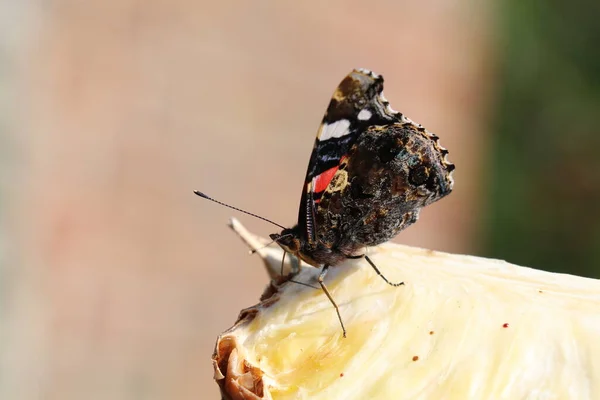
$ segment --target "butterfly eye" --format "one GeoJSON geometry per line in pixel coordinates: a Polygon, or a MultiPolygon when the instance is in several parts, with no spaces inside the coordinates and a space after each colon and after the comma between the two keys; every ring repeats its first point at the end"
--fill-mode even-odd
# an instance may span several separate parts
{"type": "Polygon", "coordinates": [[[409,174],[409,179],[410,183],[416,186],[419,186],[423,184],[428,180],[429,176],[429,171],[426,167],[422,165],[418,167],[411,170],[409,174]]]}

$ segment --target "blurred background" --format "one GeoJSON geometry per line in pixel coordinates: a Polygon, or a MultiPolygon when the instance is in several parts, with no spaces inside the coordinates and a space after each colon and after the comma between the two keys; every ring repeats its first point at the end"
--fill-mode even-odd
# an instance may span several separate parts
{"type": "MultiPolygon", "coordinates": [[[[545,2],[399,1],[210,2],[182,0],[111,0],[88,2],[68,0],[0,0],[0,399],[217,399],[219,390],[212,380],[211,354],[216,336],[234,322],[239,310],[256,303],[267,281],[266,271],[225,225],[233,212],[192,195],[193,188],[291,227],[295,222],[302,184],[317,127],[336,84],[354,67],[370,68],[386,78],[385,95],[395,108],[439,135],[457,167],[453,194],[423,210],[419,223],[397,236],[395,242],[452,252],[494,257],[537,268],[600,278],[600,24],[600,3],[582,0],[545,2]]],[[[253,231],[264,236],[275,231],[271,225],[236,214],[253,231]]]]}

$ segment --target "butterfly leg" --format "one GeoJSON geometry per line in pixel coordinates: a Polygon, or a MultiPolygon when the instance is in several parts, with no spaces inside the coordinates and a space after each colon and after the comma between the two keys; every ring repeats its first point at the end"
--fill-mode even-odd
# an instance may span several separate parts
{"type": "MultiPolygon", "coordinates": [[[[317,290],[320,288],[307,283],[301,282],[290,278],[289,281],[298,284],[312,288],[317,290]]],[[[298,274],[300,270],[300,260],[298,257],[298,264],[297,268],[293,268],[293,264],[292,267],[292,271],[286,276],[294,276],[298,274]]],[[[285,258],[287,254],[288,253],[284,251],[284,253],[282,259],[280,272],[280,276],[284,277],[284,268],[285,258]]]]}
{"type": "Polygon", "coordinates": [[[324,265],[318,278],[318,281],[322,289],[333,305],[335,309],[340,323],[343,331],[343,337],[346,338],[346,330],[341,316],[339,310],[338,306],[332,297],[324,283],[324,279],[329,269],[329,265],[324,265]]]}
{"type": "Polygon", "coordinates": [[[281,263],[280,272],[280,276],[283,276],[284,270],[284,266],[285,260],[287,253],[287,251],[284,251],[283,254],[281,263]]]}
{"type": "Polygon", "coordinates": [[[295,283],[304,286],[309,287],[316,290],[319,290],[319,287],[314,286],[310,284],[294,280],[295,279],[289,279],[289,282],[295,283]]]}
{"type": "Polygon", "coordinates": [[[380,277],[387,283],[392,286],[397,287],[405,284],[403,283],[405,282],[394,283],[389,281],[380,271],[366,254],[365,253],[364,257],[371,266],[380,277]]]}
{"type": "MultiPolygon", "coordinates": [[[[301,266],[301,260],[300,258],[296,256],[295,258],[291,258],[290,265],[290,272],[288,275],[294,276],[298,274],[300,272],[301,266]]],[[[280,270],[280,276],[284,276],[284,268],[286,256],[289,253],[285,251],[283,253],[280,270]]]]}

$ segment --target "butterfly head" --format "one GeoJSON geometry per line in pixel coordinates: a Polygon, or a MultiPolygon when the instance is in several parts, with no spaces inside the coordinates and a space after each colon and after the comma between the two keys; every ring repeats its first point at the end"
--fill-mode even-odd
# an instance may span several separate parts
{"type": "Polygon", "coordinates": [[[268,236],[274,241],[287,252],[292,254],[297,255],[301,248],[301,243],[298,232],[296,227],[289,229],[287,228],[282,230],[282,232],[278,234],[272,234],[268,236]]]}

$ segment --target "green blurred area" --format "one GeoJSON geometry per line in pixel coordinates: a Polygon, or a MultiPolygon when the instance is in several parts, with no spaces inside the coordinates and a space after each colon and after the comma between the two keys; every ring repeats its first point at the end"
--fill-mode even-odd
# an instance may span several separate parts
{"type": "Polygon", "coordinates": [[[487,255],[504,259],[519,264],[547,270],[600,278],[600,2],[581,0],[571,1],[522,2],[517,0],[506,0],[502,11],[500,53],[497,109],[491,146],[493,153],[490,188],[487,255]]]}

